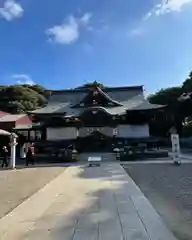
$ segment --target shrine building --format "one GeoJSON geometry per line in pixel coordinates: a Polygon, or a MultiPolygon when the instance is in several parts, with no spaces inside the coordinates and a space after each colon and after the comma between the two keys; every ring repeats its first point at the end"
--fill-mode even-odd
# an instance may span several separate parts
{"type": "Polygon", "coordinates": [[[38,141],[51,144],[58,144],[64,147],[71,143],[83,151],[89,151],[102,148],[107,149],[119,142],[125,145],[129,144],[131,142],[138,142],[142,139],[150,139],[150,131],[149,122],[156,112],[163,108],[164,106],[152,104],[145,98],[144,93],[143,86],[107,87],[91,86],[93,87],[82,87],[73,89],[59,90],[52,91],[47,105],[44,108],[38,109],[29,113],[33,119],[33,125],[27,128],[21,126],[16,129],[23,132],[27,131],[31,141],[38,141]]]}

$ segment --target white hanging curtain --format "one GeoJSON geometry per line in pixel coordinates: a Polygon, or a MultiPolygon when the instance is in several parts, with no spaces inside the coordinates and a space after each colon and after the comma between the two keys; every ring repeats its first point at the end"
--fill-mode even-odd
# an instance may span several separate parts
{"type": "Polygon", "coordinates": [[[82,127],[84,128],[80,128],[79,131],[79,137],[85,137],[90,136],[93,132],[97,131],[104,135],[112,137],[113,135],[113,128],[109,127],[82,127]]]}

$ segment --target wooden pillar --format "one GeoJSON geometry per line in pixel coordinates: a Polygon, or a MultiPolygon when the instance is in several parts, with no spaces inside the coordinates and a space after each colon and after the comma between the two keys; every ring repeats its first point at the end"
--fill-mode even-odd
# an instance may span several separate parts
{"type": "Polygon", "coordinates": [[[28,142],[30,142],[30,130],[28,130],[28,142]]]}

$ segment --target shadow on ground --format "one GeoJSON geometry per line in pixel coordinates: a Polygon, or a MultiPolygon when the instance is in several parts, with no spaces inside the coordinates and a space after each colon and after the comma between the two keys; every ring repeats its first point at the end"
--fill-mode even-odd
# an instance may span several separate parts
{"type": "MultiPolygon", "coordinates": [[[[126,195],[124,190],[125,186],[125,177],[120,170],[114,170],[114,168],[108,164],[101,169],[98,167],[92,167],[82,166],[76,179],[78,181],[86,181],[87,186],[89,187],[89,191],[86,192],[82,184],[81,189],[77,188],[76,197],[72,197],[68,198],[64,193],[59,195],[57,200],[50,207],[45,213],[43,217],[38,220],[34,225],[34,229],[26,234],[23,239],[41,239],[74,240],[78,239],[91,240],[108,240],[106,239],[115,240],[131,239],[138,240],[150,240],[142,231],[134,231],[133,229],[129,231],[129,238],[123,238],[122,226],[119,220],[119,214],[124,214],[124,216],[128,217],[128,212],[122,212],[123,208],[118,208],[116,202],[117,197],[122,204],[126,204],[129,200],[128,211],[135,211],[134,206],[130,201],[129,194],[126,195]],[[114,187],[111,183],[111,176],[113,176],[113,181],[118,182],[114,187]],[[101,181],[105,183],[100,188],[97,183],[101,181]],[[78,194],[79,191],[83,191],[84,194],[78,194]],[[91,232],[92,239],[88,236],[91,232]],[[87,198],[83,198],[82,196],[87,196],[87,198]],[[114,230],[111,226],[113,226],[114,230]]],[[[139,224],[143,227],[142,223],[138,217],[139,224]]]]}

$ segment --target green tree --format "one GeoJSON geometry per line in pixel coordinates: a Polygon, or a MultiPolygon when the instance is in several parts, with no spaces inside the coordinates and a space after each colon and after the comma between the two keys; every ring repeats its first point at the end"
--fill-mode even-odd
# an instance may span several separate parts
{"type": "Polygon", "coordinates": [[[26,112],[30,110],[33,110],[37,108],[42,107],[47,103],[47,97],[50,93],[47,91],[42,87],[38,85],[31,86],[27,85],[12,85],[10,86],[0,86],[0,109],[11,113],[22,113],[26,112]]]}
{"type": "Polygon", "coordinates": [[[183,82],[182,87],[183,92],[192,92],[192,72],[190,72],[188,78],[183,82]]]}
{"type": "MultiPolygon", "coordinates": [[[[175,125],[179,133],[181,134],[183,125],[190,116],[192,116],[192,101],[190,97],[185,99],[184,97],[182,101],[181,102],[181,97],[184,93],[188,93],[192,92],[192,71],[189,75],[189,77],[185,80],[181,86],[163,89],[153,94],[148,97],[149,101],[154,104],[158,104],[167,105],[167,111],[166,113],[168,117],[167,118],[167,122],[169,122],[169,124],[175,125]]],[[[159,117],[158,122],[159,125],[162,130],[165,125],[165,123],[159,117]]]]}
{"type": "Polygon", "coordinates": [[[174,105],[177,104],[178,100],[182,93],[183,92],[181,87],[174,87],[170,88],[162,89],[154,94],[153,94],[148,97],[149,101],[153,104],[167,105],[172,109],[173,109],[177,106],[174,105]]]}
{"type": "Polygon", "coordinates": [[[6,107],[6,111],[11,113],[13,114],[24,113],[25,111],[25,107],[21,102],[17,101],[9,101],[6,107]]]}

